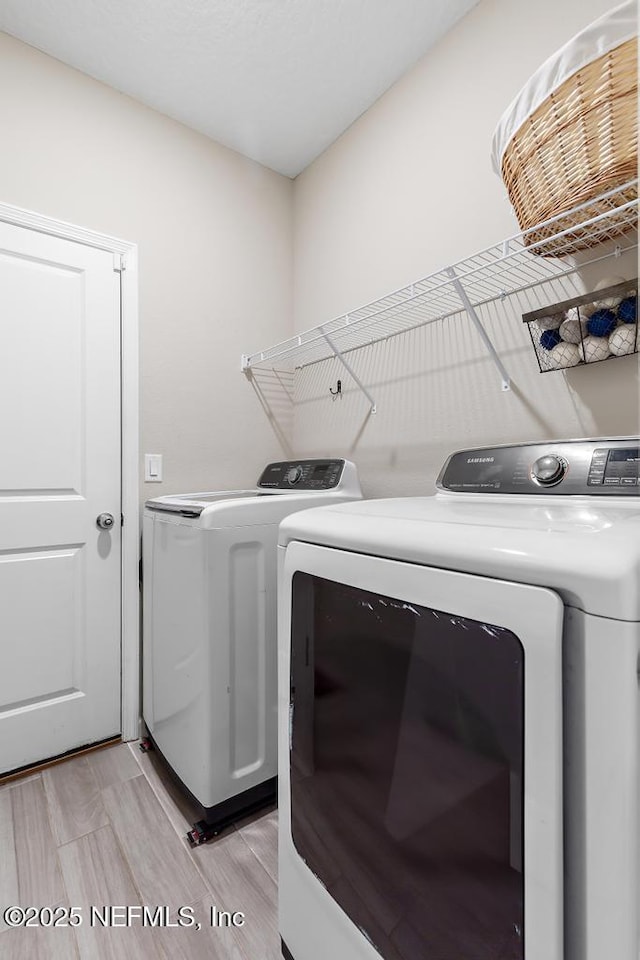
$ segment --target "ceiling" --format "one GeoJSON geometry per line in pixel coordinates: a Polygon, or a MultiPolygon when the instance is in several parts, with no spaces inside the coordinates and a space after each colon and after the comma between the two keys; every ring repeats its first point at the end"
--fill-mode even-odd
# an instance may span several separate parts
{"type": "Polygon", "coordinates": [[[190,127],[284,175],[294,178],[396,81],[479,0],[0,0],[0,29],[190,127]]]}

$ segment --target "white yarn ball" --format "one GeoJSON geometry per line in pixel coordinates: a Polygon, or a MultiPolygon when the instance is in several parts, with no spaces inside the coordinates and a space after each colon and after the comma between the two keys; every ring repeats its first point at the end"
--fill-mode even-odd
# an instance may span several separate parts
{"type": "Polygon", "coordinates": [[[538,327],[540,331],[545,331],[559,328],[565,317],[565,313],[560,313],[555,315],[539,319],[537,322],[538,327]]]}
{"type": "Polygon", "coordinates": [[[594,291],[606,288],[617,284],[626,282],[624,277],[619,276],[611,276],[603,278],[595,284],[594,291]]]}
{"type": "Polygon", "coordinates": [[[573,315],[573,309],[568,317],[562,323],[559,330],[562,340],[571,344],[579,344],[585,336],[586,326],[586,320],[573,315]]]}
{"type": "Polygon", "coordinates": [[[548,354],[545,359],[551,369],[561,369],[571,367],[577,365],[581,360],[579,348],[575,343],[569,342],[563,342],[556,345],[548,354]]]}
{"type": "Polygon", "coordinates": [[[623,324],[614,330],[609,337],[609,347],[612,354],[616,356],[621,356],[633,353],[636,346],[636,330],[634,325],[623,324]]]}
{"type": "Polygon", "coordinates": [[[616,311],[615,310],[618,306],[623,298],[621,296],[612,297],[606,298],[599,300],[594,304],[595,310],[604,309],[616,311]]]}
{"type": "Polygon", "coordinates": [[[610,353],[608,338],[602,337],[588,336],[578,347],[580,358],[586,362],[593,362],[605,359],[610,353]]]}
{"type": "MultiPolygon", "coordinates": [[[[623,297],[617,296],[602,299],[593,304],[594,310],[599,309],[615,309],[623,297]]],[[[625,282],[625,278],[614,276],[612,277],[604,278],[595,285],[594,291],[625,282]]]]}

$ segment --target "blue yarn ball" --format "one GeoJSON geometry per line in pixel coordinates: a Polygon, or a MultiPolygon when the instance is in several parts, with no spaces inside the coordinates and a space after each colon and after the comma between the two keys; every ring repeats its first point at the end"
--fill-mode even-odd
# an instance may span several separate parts
{"type": "Polygon", "coordinates": [[[562,341],[558,329],[552,329],[550,330],[545,330],[540,337],[540,345],[546,350],[551,350],[562,341]]]}
{"type": "Polygon", "coordinates": [[[604,337],[609,335],[613,330],[617,323],[616,316],[611,310],[605,309],[599,309],[592,314],[587,323],[587,330],[589,334],[598,337],[604,337]]]}
{"type": "Polygon", "coordinates": [[[620,302],[617,311],[618,319],[625,323],[635,323],[637,316],[637,302],[635,297],[627,297],[620,302]]]}

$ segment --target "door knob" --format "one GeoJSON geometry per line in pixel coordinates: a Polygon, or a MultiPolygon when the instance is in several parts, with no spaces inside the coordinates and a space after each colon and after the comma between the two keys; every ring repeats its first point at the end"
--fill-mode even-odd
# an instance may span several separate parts
{"type": "Polygon", "coordinates": [[[100,513],[96,519],[97,526],[102,529],[106,530],[111,528],[114,524],[114,516],[109,513],[100,513]]]}

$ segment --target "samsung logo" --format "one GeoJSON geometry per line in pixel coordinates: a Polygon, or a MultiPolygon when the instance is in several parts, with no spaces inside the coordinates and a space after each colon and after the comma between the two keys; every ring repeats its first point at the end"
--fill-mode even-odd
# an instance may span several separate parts
{"type": "Polygon", "coordinates": [[[496,459],[493,457],[477,457],[473,458],[467,458],[466,462],[470,464],[473,463],[493,463],[496,459]]]}

